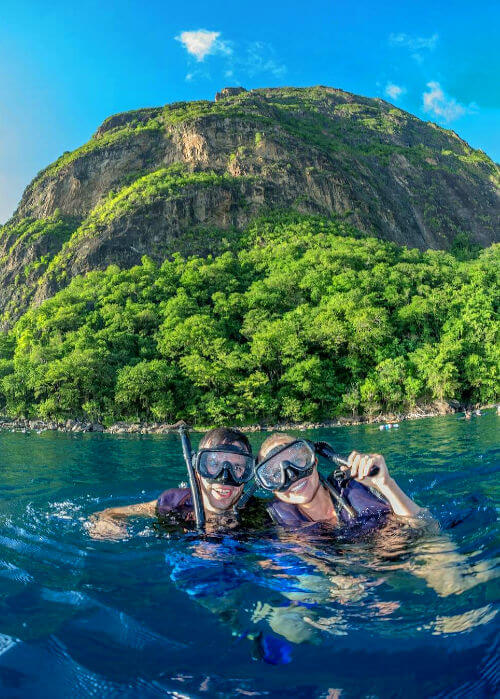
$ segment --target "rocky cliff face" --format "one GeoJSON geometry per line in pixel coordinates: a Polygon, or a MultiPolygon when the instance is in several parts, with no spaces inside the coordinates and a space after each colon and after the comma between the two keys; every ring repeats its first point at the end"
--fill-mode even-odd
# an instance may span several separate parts
{"type": "Polygon", "coordinates": [[[125,266],[136,264],[144,253],[159,261],[177,251],[204,254],[216,250],[222,231],[237,231],[262,210],[294,208],[302,212],[344,216],[362,232],[421,249],[449,247],[457,233],[466,232],[473,241],[485,246],[497,239],[499,227],[498,181],[499,169],[483,152],[472,149],[456,134],[420,120],[379,99],[364,98],[330,87],[296,89],[222,90],[214,102],[179,103],[112,116],[104,122],[88,143],[49,166],[28,186],[12,220],[3,228],[0,238],[0,309],[8,325],[31,301],[40,302],[78,274],[113,263],[125,266]]]}

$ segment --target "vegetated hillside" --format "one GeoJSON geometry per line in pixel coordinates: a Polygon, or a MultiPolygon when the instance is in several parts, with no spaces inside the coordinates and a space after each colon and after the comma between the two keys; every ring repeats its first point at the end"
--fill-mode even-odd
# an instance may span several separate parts
{"type": "Polygon", "coordinates": [[[485,247],[495,240],[499,229],[498,168],[482,151],[474,150],[454,133],[423,121],[379,99],[369,99],[328,87],[263,89],[248,91],[223,91],[218,100],[174,104],[116,115],[106,120],[86,145],[62,156],[40,173],[27,188],[13,219],[0,231],[0,313],[6,328],[33,302],[37,304],[68,284],[74,276],[117,263],[123,269],[139,263],[144,253],[159,264],[176,252],[205,255],[220,252],[223,237],[234,241],[251,219],[264,211],[289,209],[343,219],[367,234],[419,248],[449,249],[458,236],[485,247]]]}
{"type": "Polygon", "coordinates": [[[78,417],[109,422],[118,419],[161,421],[189,420],[199,425],[319,419],[354,412],[372,415],[380,411],[405,410],[436,400],[456,399],[469,403],[498,401],[500,351],[498,313],[499,297],[500,245],[476,253],[477,259],[462,260],[446,252],[412,250],[373,238],[353,237],[349,224],[310,216],[276,214],[253,223],[219,256],[183,258],[179,255],[158,265],[145,256],[141,265],[121,271],[116,265],[79,277],[37,308],[30,309],[8,333],[0,334],[0,407],[10,415],[56,418],[78,417]]]}

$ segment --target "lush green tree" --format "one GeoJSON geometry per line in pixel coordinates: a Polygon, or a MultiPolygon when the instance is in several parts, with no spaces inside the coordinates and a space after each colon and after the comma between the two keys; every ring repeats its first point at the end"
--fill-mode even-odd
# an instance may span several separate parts
{"type": "Polygon", "coordinates": [[[178,373],[175,366],[164,360],[155,359],[150,361],[142,361],[134,365],[125,365],[118,371],[116,381],[115,401],[122,414],[127,418],[137,419],[153,417],[158,420],[174,420],[176,412],[176,391],[178,384],[178,373]]]}
{"type": "Polygon", "coordinates": [[[69,286],[38,307],[29,309],[9,332],[0,333],[0,407],[10,414],[61,418],[175,420],[183,418],[201,425],[280,420],[318,420],[347,412],[368,414],[410,409],[421,403],[454,398],[475,404],[498,400],[500,351],[498,314],[500,246],[458,254],[435,251],[420,252],[361,235],[342,219],[329,220],[290,212],[275,212],[252,222],[233,242],[233,249],[216,256],[184,258],[177,254],[159,266],[145,256],[141,265],[123,271],[115,266],[74,279],[69,286]]]}

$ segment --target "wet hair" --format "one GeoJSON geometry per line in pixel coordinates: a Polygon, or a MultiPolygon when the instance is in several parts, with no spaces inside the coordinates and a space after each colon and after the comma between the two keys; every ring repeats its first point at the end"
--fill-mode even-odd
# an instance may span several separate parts
{"type": "Polygon", "coordinates": [[[260,447],[257,458],[257,462],[261,462],[268,456],[270,456],[272,451],[276,449],[296,441],[297,438],[285,433],[276,432],[271,435],[264,441],[260,447]]]}
{"type": "Polygon", "coordinates": [[[208,449],[225,445],[236,445],[241,446],[244,450],[250,454],[253,452],[247,436],[239,430],[231,428],[221,427],[210,430],[204,434],[199,444],[199,449],[208,449]]]}

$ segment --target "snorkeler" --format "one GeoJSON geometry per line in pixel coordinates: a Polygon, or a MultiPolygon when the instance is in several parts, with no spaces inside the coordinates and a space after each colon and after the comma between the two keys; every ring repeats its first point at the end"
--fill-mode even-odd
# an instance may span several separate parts
{"type": "Polygon", "coordinates": [[[383,455],[363,455],[353,451],[342,469],[344,473],[337,471],[325,478],[318,473],[316,452],[322,453],[326,443],[315,444],[281,433],[276,433],[265,440],[260,449],[256,469],[256,480],[262,487],[273,492],[275,498],[266,509],[275,523],[296,529],[319,522],[333,525],[349,536],[373,532],[372,542],[378,554],[389,560],[398,557],[402,568],[406,566],[412,574],[423,579],[439,596],[458,594],[483,581],[490,579],[496,572],[484,568],[482,564],[470,565],[446,532],[441,531],[438,522],[427,509],[420,507],[407,496],[390,476],[383,455]],[[402,561],[401,557],[410,546],[412,555],[407,564],[402,561]]]}
{"type": "Polygon", "coordinates": [[[273,492],[275,498],[267,508],[269,514],[275,523],[287,526],[301,526],[315,522],[324,522],[335,525],[362,525],[363,529],[373,529],[381,525],[389,513],[405,517],[415,517],[425,511],[406,495],[390,476],[383,455],[366,455],[353,451],[342,470],[325,478],[319,474],[317,467],[318,460],[315,445],[307,440],[299,439],[283,433],[275,433],[265,440],[259,451],[256,469],[256,480],[262,488],[273,492]]]}
{"type": "Polygon", "coordinates": [[[179,525],[189,530],[196,525],[195,500],[199,497],[202,514],[208,530],[223,528],[233,528],[238,525],[255,526],[266,518],[265,511],[257,498],[245,497],[244,507],[237,507],[242,503],[245,484],[253,478],[255,461],[248,438],[239,430],[228,428],[216,428],[206,433],[201,439],[198,451],[192,457],[194,476],[194,496],[191,488],[185,487],[171,488],[163,492],[157,500],[123,507],[110,508],[94,514],[88,524],[89,535],[95,538],[116,539],[126,537],[126,521],[130,516],[157,517],[162,524],[179,525]]]}

